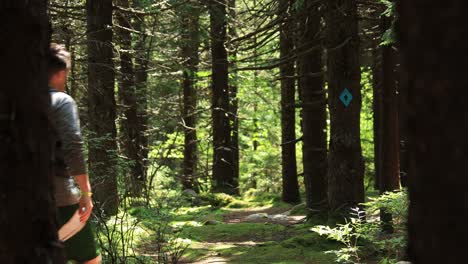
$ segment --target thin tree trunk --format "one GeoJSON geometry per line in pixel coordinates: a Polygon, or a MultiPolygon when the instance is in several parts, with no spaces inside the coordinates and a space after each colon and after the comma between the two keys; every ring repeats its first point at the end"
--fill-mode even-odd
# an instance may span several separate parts
{"type": "MultiPolygon", "coordinates": [[[[410,142],[408,140],[409,133],[408,114],[408,88],[406,85],[402,85],[398,84],[398,100],[399,107],[398,111],[399,115],[399,119],[400,151],[400,181],[402,187],[408,187],[409,177],[408,173],[409,171],[409,158],[408,147],[410,142]]],[[[402,73],[401,75],[400,71],[403,67],[399,64],[397,70],[398,75],[401,79],[402,73]]],[[[397,60],[400,61],[400,55],[397,60]]]]}
{"type": "Polygon", "coordinates": [[[63,251],[58,240],[55,203],[53,196],[52,178],[54,174],[51,164],[54,148],[54,136],[47,117],[50,104],[48,89],[47,55],[49,51],[50,32],[46,1],[34,0],[26,1],[3,1],[0,5],[0,48],[2,83],[0,91],[0,263],[5,264],[24,263],[28,264],[65,263],[63,251]]]}
{"type": "MultiPolygon", "coordinates": [[[[147,133],[148,127],[148,108],[147,87],[148,75],[147,71],[148,69],[149,57],[151,53],[153,39],[147,40],[146,34],[141,34],[137,40],[134,48],[135,52],[135,62],[134,66],[135,76],[135,89],[137,106],[138,130],[139,143],[138,154],[138,160],[142,169],[142,177],[141,182],[145,184],[145,196],[149,195],[148,190],[146,190],[147,172],[148,166],[148,151],[149,141],[147,133]]],[[[144,26],[145,20],[144,15],[135,15],[134,29],[138,32],[144,33],[145,30],[144,26]]],[[[133,0],[133,7],[137,9],[142,9],[143,5],[142,0],[133,0]]]]}
{"type": "Polygon", "coordinates": [[[112,0],[87,0],[86,4],[87,12],[88,48],[88,100],[89,128],[91,132],[91,140],[88,147],[89,152],[90,177],[93,182],[95,197],[98,207],[102,208],[107,215],[115,215],[118,210],[117,175],[117,161],[116,128],[115,124],[116,114],[116,107],[114,91],[115,74],[113,61],[112,34],[112,0]]]}
{"type": "MultiPolygon", "coordinates": [[[[299,188],[298,183],[296,156],[296,136],[295,131],[296,125],[295,100],[296,90],[294,60],[280,65],[281,91],[281,119],[282,141],[282,201],[289,203],[296,203],[300,202],[299,188]]],[[[289,0],[279,0],[278,16],[283,18],[283,22],[280,26],[280,58],[287,58],[293,56],[294,44],[294,37],[293,39],[294,26],[292,14],[292,2],[289,0]]]]}
{"type": "Polygon", "coordinates": [[[410,202],[408,226],[410,261],[415,264],[450,263],[467,263],[468,231],[466,227],[468,212],[468,180],[466,176],[466,166],[468,162],[468,131],[467,120],[468,106],[467,102],[468,94],[468,66],[466,58],[468,27],[466,20],[466,13],[468,2],[461,0],[436,1],[432,0],[415,0],[411,1],[398,1],[398,12],[400,20],[398,30],[401,50],[403,55],[404,74],[408,90],[409,122],[409,188],[410,202]]]}
{"type": "MultiPolygon", "coordinates": [[[[399,188],[399,145],[400,147],[399,136],[398,105],[396,66],[396,52],[391,44],[382,47],[382,76],[383,98],[383,112],[382,143],[382,168],[379,189],[381,193],[398,190],[399,188]]],[[[381,213],[381,218],[384,231],[393,232],[392,223],[392,215],[382,210],[381,213]]],[[[382,30],[384,32],[390,28],[392,18],[381,16],[382,30]]]]}
{"type": "MultiPolygon", "coordinates": [[[[123,12],[117,11],[116,16],[119,27],[117,30],[118,37],[118,41],[120,45],[120,57],[121,73],[119,85],[119,97],[123,110],[123,117],[121,121],[121,128],[120,128],[123,151],[129,162],[129,176],[127,179],[128,187],[128,191],[131,196],[137,197],[141,197],[145,184],[144,166],[140,160],[139,153],[140,143],[139,128],[137,110],[137,104],[134,67],[132,59],[132,37],[129,30],[131,29],[131,16],[123,12]]],[[[128,9],[130,6],[128,0],[118,0],[116,5],[128,9]]]]}
{"type": "Polygon", "coordinates": [[[182,84],[184,97],[183,99],[184,105],[183,114],[185,139],[184,146],[184,156],[182,182],[184,189],[191,189],[198,192],[197,173],[197,165],[198,161],[197,148],[198,143],[197,134],[197,120],[196,116],[197,102],[196,79],[196,74],[198,70],[200,38],[199,33],[199,22],[200,12],[199,7],[192,3],[192,4],[184,6],[180,14],[182,22],[182,35],[181,50],[183,61],[183,67],[184,67],[182,84]]]}
{"type": "Polygon", "coordinates": [[[383,109],[382,86],[382,55],[381,48],[377,40],[376,46],[373,52],[373,64],[372,68],[373,80],[373,120],[374,142],[374,168],[375,173],[374,178],[374,186],[376,190],[380,190],[380,180],[382,172],[382,135],[383,123],[382,125],[383,117],[383,109]]]}
{"type": "MultiPolygon", "coordinates": [[[[299,89],[301,90],[302,108],[303,156],[304,180],[306,191],[306,204],[309,209],[320,210],[327,209],[327,134],[326,97],[322,75],[313,76],[323,71],[322,58],[322,50],[318,49],[298,57],[299,59],[300,68],[299,77],[299,89]]],[[[304,13],[298,25],[303,25],[299,31],[301,48],[298,52],[304,51],[315,45],[320,44],[319,40],[321,27],[321,18],[318,4],[308,1],[304,7],[304,13]]]]}
{"type": "Polygon", "coordinates": [[[234,176],[233,153],[231,135],[231,127],[229,115],[230,104],[229,95],[228,70],[228,64],[227,51],[225,45],[227,41],[227,19],[226,0],[212,0],[210,3],[211,44],[212,60],[212,94],[213,140],[213,191],[218,192],[224,192],[230,194],[234,194],[238,193],[238,183],[234,176]]]}
{"type": "MultiPolygon", "coordinates": [[[[230,84],[231,115],[232,123],[232,138],[233,162],[234,178],[239,183],[240,175],[240,160],[239,137],[239,124],[238,112],[239,102],[238,93],[239,77],[237,72],[231,73],[230,84]]],[[[238,37],[236,26],[237,18],[236,4],[236,0],[228,0],[229,16],[230,20],[228,28],[229,40],[238,37]]],[[[229,43],[229,53],[231,58],[230,65],[231,69],[236,67],[235,63],[237,59],[237,47],[233,46],[232,43],[229,43]]]]}
{"type": "Polygon", "coordinates": [[[328,167],[328,197],[330,209],[344,211],[364,201],[364,185],[363,181],[364,167],[361,144],[360,133],[361,89],[360,82],[359,45],[356,0],[329,0],[325,4],[327,30],[328,76],[329,101],[331,126],[330,147],[328,167]]]}

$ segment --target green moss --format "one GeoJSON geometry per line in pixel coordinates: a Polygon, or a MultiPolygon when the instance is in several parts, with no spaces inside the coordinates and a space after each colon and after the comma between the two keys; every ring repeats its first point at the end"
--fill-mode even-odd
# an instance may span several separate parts
{"type": "Polygon", "coordinates": [[[181,208],[174,213],[174,220],[179,221],[193,221],[204,222],[210,220],[223,221],[223,216],[226,212],[226,210],[213,207],[210,205],[206,206],[198,207],[187,207],[181,208]]]}
{"type": "Polygon", "coordinates": [[[252,206],[252,204],[246,201],[239,200],[235,200],[237,201],[234,201],[227,205],[227,208],[233,208],[237,209],[244,208],[248,208],[252,206]]]}
{"type": "MultiPolygon", "coordinates": [[[[278,243],[270,243],[266,245],[247,248],[242,251],[232,255],[230,259],[230,263],[268,263],[281,264],[279,263],[288,264],[305,263],[318,264],[335,263],[333,256],[324,253],[313,248],[306,248],[302,247],[290,248],[285,247],[278,243]]],[[[228,250],[232,253],[233,249],[228,250]]],[[[223,251],[220,252],[223,256],[223,251]]]]}
{"type": "Polygon", "coordinates": [[[200,196],[201,200],[206,204],[210,205],[214,207],[223,207],[228,205],[236,200],[236,198],[230,195],[222,193],[201,193],[200,196]]]}
{"type": "Polygon", "coordinates": [[[282,246],[288,248],[299,248],[297,247],[313,248],[317,250],[325,251],[337,249],[341,245],[337,242],[331,241],[319,236],[317,233],[313,233],[309,231],[306,233],[301,234],[303,235],[298,235],[291,238],[280,243],[282,246]]]}
{"type": "Polygon", "coordinates": [[[277,242],[269,242],[264,244],[250,245],[239,245],[235,244],[219,245],[212,246],[203,244],[192,247],[186,252],[184,260],[188,262],[193,262],[207,257],[208,256],[215,256],[224,259],[229,263],[259,263],[292,264],[301,263],[320,264],[335,263],[334,257],[333,255],[324,253],[321,248],[315,248],[311,246],[305,247],[298,244],[296,247],[287,247],[277,242]]]}
{"type": "Polygon", "coordinates": [[[223,224],[211,226],[191,227],[186,228],[183,230],[182,237],[197,241],[210,242],[225,242],[248,241],[271,241],[280,239],[288,232],[284,226],[272,224],[244,223],[238,224],[223,224]]]}

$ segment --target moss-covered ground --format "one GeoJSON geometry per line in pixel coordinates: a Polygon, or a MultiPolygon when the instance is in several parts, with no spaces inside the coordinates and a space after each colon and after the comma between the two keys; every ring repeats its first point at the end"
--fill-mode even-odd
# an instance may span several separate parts
{"type": "MultiPolygon", "coordinates": [[[[207,205],[182,207],[172,213],[170,225],[178,230],[177,237],[189,245],[178,263],[275,263],[279,264],[308,263],[335,263],[335,255],[327,253],[327,251],[339,249],[340,244],[326,239],[310,231],[315,222],[323,224],[323,219],[314,219],[306,223],[298,223],[303,217],[304,210],[298,207],[293,208],[274,199],[263,199],[245,199],[241,201],[236,199],[218,203],[217,206],[207,205]],[[249,215],[256,213],[279,214],[287,211],[296,216],[290,216],[291,221],[278,223],[267,219],[263,220],[250,222],[244,218],[249,215]]],[[[132,213],[140,218],[144,226],[150,228],[160,220],[149,216],[145,210],[137,210],[132,213]]],[[[145,240],[143,251],[150,251],[155,248],[148,245],[157,242],[145,240]]]]}

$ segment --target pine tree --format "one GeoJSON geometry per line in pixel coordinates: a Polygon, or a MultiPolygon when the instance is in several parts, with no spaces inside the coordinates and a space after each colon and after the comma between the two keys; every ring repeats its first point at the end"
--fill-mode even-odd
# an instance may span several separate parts
{"type": "Polygon", "coordinates": [[[330,139],[328,165],[328,202],[331,210],[346,210],[364,201],[364,171],[360,135],[361,85],[360,86],[361,75],[359,59],[359,44],[356,0],[330,0],[325,2],[325,21],[327,25],[326,41],[327,49],[327,73],[329,94],[328,98],[330,113],[330,139]]]}
{"type": "Polygon", "coordinates": [[[467,263],[468,257],[465,250],[468,246],[466,222],[468,214],[467,200],[468,201],[466,169],[468,162],[468,130],[467,121],[468,105],[466,101],[468,97],[468,67],[466,55],[468,27],[466,19],[467,2],[462,0],[437,1],[433,0],[415,0],[411,1],[399,1],[397,10],[399,16],[398,37],[402,51],[404,83],[408,90],[408,99],[409,165],[409,193],[410,203],[408,225],[409,248],[408,252],[411,263],[467,263]]]}
{"type": "Polygon", "coordinates": [[[295,70],[294,65],[294,60],[291,60],[294,48],[294,27],[292,9],[292,1],[288,0],[279,0],[278,16],[283,20],[279,27],[280,33],[280,58],[284,61],[280,66],[281,90],[281,102],[282,150],[282,200],[289,203],[298,203],[300,200],[297,171],[296,154],[296,117],[295,108],[296,83],[294,77],[295,70]]]}
{"type": "Polygon", "coordinates": [[[111,0],[86,0],[88,39],[88,113],[91,142],[88,146],[89,152],[90,177],[93,182],[95,197],[98,206],[102,208],[107,215],[115,215],[118,210],[117,175],[117,164],[116,127],[115,123],[116,117],[116,106],[114,90],[115,78],[115,73],[113,59],[113,51],[112,42],[113,38],[112,23],[112,11],[113,9],[111,0]]]}
{"type": "Polygon", "coordinates": [[[308,0],[304,5],[299,24],[299,46],[298,50],[299,78],[299,87],[301,95],[302,107],[303,157],[304,179],[304,183],[306,190],[306,203],[308,208],[315,210],[322,210],[327,208],[327,133],[326,94],[324,88],[323,76],[321,32],[321,15],[319,9],[319,5],[308,0]]]}
{"type": "Polygon", "coordinates": [[[65,263],[63,251],[58,240],[55,207],[55,202],[53,198],[52,181],[53,173],[51,164],[54,148],[54,135],[47,116],[50,103],[48,88],[47,55],[49,51],[50,32],[46,1],[39,0],[23,1],[12,0],[0,2],[0,71],[2,75],[2,84],[0,88],[0,263],[9,264],[24,263],[28,264],[65,263]]]}
{"type": "Polygon", "coordinates": [[[212,69],[212,107],[213,129],[213,190],[216,192],[222,192],[230,194],[234,194],[238,193],[238,179],[234,179],[233,154],[230,119],[229,115],[230,105],[228,73],[228,56],[226,48],[227,38],[227,0],[211,0],[209,7],[210,11],[211,39],[212,69]]]}

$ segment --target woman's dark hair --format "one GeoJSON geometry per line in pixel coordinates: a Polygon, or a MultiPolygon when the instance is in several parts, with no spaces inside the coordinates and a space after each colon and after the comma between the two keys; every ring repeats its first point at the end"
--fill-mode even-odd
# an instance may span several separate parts
{"type": "Polygon", "coordinates": [[[70,54],[63,45],[55,44],[57,43],[53,43],[50,45],[50,49],[48,63],[48,74],[49,78],[56,73],[63,70],[70,69],[71,65],[71,61],[70,54]]]}

